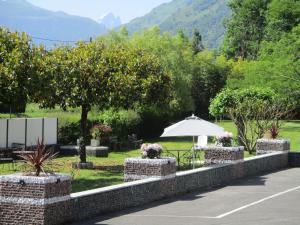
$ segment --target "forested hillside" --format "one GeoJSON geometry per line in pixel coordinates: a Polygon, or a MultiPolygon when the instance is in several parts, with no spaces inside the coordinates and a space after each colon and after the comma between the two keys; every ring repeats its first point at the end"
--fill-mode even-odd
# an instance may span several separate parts
{"type": "MultiPolygon", "coordinates": [[[[0,26],[4,26],[12,30],[23,31],[32,36],[40,37],[45,39],[64,40],[89,40],[90,37],[95,37],[103,34],[106,30],[104,26],[90,19],[77,16],[72,16],[62,12],[53,12],[35,6],[24,0],[12,0],[6,1],[0,0],[0,26]]],[[[34,43],[42,43],[51,46],[61,42],[56,42],[37,39],[33,39],[34,43]]]]}
{"type": "Polygon", "coordinates": [[[228,0],[173,0],[172,2],[163,4],[154,9],[148,14],[142,17],[134,19],[129,23],[125,25],[131,34],[132,33],[157,25],[158,25],[163,33],[167,31],[174,34],[179,30],[183,30],[187,35],[191,36],[194,29],[199,29],[201,34],[203,37],[204,46],[211,48],[215,48],[219,46],[223,39],[224,31],[224,27],[223,25],[224,19],[230,17],[230,10],[227,6],[228,0]]]}

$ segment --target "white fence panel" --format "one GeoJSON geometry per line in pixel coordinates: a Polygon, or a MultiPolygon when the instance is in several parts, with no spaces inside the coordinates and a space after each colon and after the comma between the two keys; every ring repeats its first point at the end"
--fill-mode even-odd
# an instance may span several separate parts
{"type": "Polygon", "coordinates": [[[6,148],[6,143],[7,139],[6,141],[7,131],[7,119],[0,119],[0,148],[6,148]]]}
{"type": "Polygon", "coordinates": [[[27,138],[26,145],[29,146],[35,146],[39,138],[40,142],[43,138],[43,119],[39,118],[30,119],[32,118],[28,119],[27,120],[27,138]]]}
{"type": "Polygon", "coordinates": [[[9,122],[8,139],[8,147],[12,147],[11,146],[12,143],[16,143],[25,144],[25,119],[10,119],[9,122]]]}
{"type": "Polygon", "coordinates": [[[48,145],[52,145],[57,144],[57,118],[45,118],[44,121],[44,143],[48,145]]]}

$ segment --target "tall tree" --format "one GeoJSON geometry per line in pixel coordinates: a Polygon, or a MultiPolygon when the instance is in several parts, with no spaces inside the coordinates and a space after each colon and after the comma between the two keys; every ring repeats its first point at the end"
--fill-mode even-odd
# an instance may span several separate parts
{"type": "Polygon", "coordinates": [[[0,112],[24,112],[27,100],[28,100],[28,94],[30,79],[34,72],[33,59],[34,55],[33,52],[34,50],[27,35],[25,33],[11,32],[9,30],[0,27],[0,95],[0,112]]]}
{"type": "MultiPolygon", "coordinates": [[[[102,41],[98,41],[87,44],[80,43],[74,48],[69,48],[63,47],[55,49],[48,54],[43,61],[43,65],[40,71],[40,79],[41,85],[44,85],[42,91],[36,93],[36,99],[40,102],[43,107],[53,107],[58,103],[64,110],[68,107],[81,107],[81,132],[85,145],[87,142],[87,123],[88,113],[93,105],[96,105],[103,109],[109,107],[118,107],[131,108],[135,103],[146,104],[163,104],[169,100],[170,88],[170,81],[169,77],[161,66],[156,57],[137,48],[130,48],[120,45],[116,45],[106,46],[102,41]]],[[[80,150],[81,162],[86,162],[85,146],[83,145],[80,150]]]]}
{"type": "Polygon", "coordinates": [[[231,73],[227,82],[228,87],[233,88],[246,88],[250,86],[265,87],[269,87],[275,90],[279,94],[286,97],[289,97],[290,101],[300,105],[300,94],[299,90],[300,76],[300,59],[299,55],[300,43],[300,24],[291,31],[291,32],[283,34],[282,38],[278,41],[264,41],[260,51],[258,60],[254,61],[239,61],[235,63],[233,72],[231,73]]]}
{"type": "Polygon", "coordinates": [[[195,29],[194,28],[192,39],[192,44],[191,42],[193,54],[195,55],[200,52],[204,50],[204,46],[202,41],[202,37],[199,30],[195,29]]]}
{"type": "Polygon", "coordinates": [[[230,19],[226,22],[226,32],[224,41],[222,49],[226,56],[230,58],[256,59],[260,48],[260,44],[264,37],[264,31],[266,24],[266,13],[268,4],[271,0],[230,0],[229,5],[232,11],[232,15],[230,19]]]}
{"type": "Polygon", "coordinates": [[[227,77],[230,71],[230,67],[227,62],[225,56],[216,56],[216,54],[210,51],[203,51],[195,57],[192,71],[191,92],[192,97],[194,101],[195,107],[195,113],[200,116],[204,118],[209,118],[209,112],[208,110],[210,102],[223,87],[225,86],[227,77]]]}
{"type": "Polygon", "coordinates": [[[288,33],[289,32],[300,23],[300,1],[298,0],[272,0],[268,7],[268,11],[266,17],[267,23],[266,28],[266,32],[267,40],[270,41],[277,41],[281,38],[284,33],[288,33]]]}

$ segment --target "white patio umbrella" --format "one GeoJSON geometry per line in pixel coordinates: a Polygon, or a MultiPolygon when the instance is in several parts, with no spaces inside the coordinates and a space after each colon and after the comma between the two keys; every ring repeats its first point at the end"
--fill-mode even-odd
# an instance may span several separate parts
{"type": "MultiPolygon", "coordinates": [[[[185,137],[189,136],[193,137],[193,147],[195,143],[195,137],[198,136],[220,136],[224,134],[225,130],[221,127],[213,123],[204,120],[197,117],[193,114],[192,116],[187,118],[164,129],[164,133],[160,136],[163,137],[180,137],[178,136],[185,137]]],[[[195,158],[194,150],[194,146],[193,149],[193,167],[194,165],[194,156],[195,158]]]]}

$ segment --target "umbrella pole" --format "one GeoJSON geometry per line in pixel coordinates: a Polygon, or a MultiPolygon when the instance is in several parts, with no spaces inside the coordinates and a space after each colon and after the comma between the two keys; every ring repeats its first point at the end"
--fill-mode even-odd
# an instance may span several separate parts
{"type": "Polygon", "coordinates": [[[195,148],[194,150],[195,144],[195,138],[193,135],[193,144],[192,148],[193,154],[193,169],[195,169],[195,148]]]}

